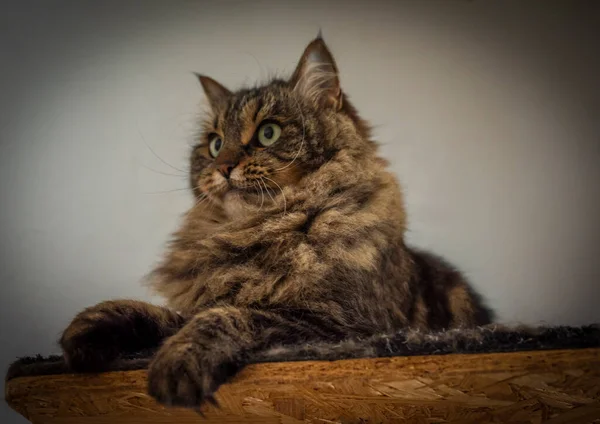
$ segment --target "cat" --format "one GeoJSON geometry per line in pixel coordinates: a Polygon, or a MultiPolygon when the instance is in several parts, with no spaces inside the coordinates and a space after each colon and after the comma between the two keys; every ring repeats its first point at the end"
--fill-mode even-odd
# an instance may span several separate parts
{"type": "Polygon", "coordinates": [[[210,107],[197,142],[191,153],[189,182],[196,201],[172,239],[163,259],[148,277],[148,284],[167,299],[168,308],[132,300],[107,301],[80,312],[64,332],[60,341],[66,363],[76,372],[101,371],[120,355],[150,348],[159,348],[148,368],[148,392],[161,404],[196,408],[204,402],[215,402],[214,392],[244,366],[252,352],[284,344],[341,340],[413,328],[427,330],[486,325],[493,316],[459,271],[437,256],[408,247],[404,240],[406,218],[400,186],[393,174],[386,169],[387,161],[377,156],[377,143],[371,139],[370,129],[341,89],[337,66],[321,35],[309,43],[290,79],[275,79],[263,86],[232,92],[210,77],[198,75],[210,107]]]}

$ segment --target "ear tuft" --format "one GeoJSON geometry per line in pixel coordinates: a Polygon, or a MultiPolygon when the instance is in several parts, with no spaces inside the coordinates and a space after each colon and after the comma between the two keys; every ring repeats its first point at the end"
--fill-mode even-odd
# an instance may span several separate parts
{"type": "Polygon", "coordinates": [[[194,73],[199,80],[208,99],[210,104],[214,108],[226,102],[227,98],[231,96],[231,92],[212,78],[200,74],[194,73]]]}
{"type": "Polygon", "coordinates": [[[342,94],[338,74],[338,70],[332,55],[325,43],[322,37],[321,30],[318,36],[306,48],[289,82],[295,90],[306,97],[326,107],[332,107],[338,110],[342,107],[342,94]]]}

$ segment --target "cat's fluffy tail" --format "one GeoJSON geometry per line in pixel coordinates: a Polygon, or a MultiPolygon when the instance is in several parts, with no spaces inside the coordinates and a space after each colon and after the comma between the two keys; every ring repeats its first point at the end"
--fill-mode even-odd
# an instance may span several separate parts
{"type": "Polygon", "coordinates": [[[411,254],[415,268],[414,273],[414,281],[416,294],[411,313],[411,324],[416,327],[432,329],[467,327],[474,327],[489,324],[494,320],[493,311],[486,306],[482,298],[471,286],[461,272],[441,258],[428,252],[411,249],[411,254]]]}

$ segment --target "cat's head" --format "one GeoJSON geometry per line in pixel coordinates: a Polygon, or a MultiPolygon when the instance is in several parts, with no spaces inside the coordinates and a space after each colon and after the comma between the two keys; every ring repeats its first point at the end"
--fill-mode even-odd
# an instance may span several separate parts
{"type": "Polygon", "coordinates": [[[352,150],[356,155],[373,152],[373,143],[369,141],[368,126],[361,120],[341,89],[336,63],[320,35],[307,46],[292,76],[287,80],[276,79],[261,87],[232,92],[213,79],[206,76],[198,75],[210,106],[210,111],[202,127],[198,143],[192,151],[190,181],[196,197],[206,197],[218,204],[233,202],[261,203],[277,196],[284,187],[292,188],[300,183],[304,177],[314,172],[342,150],[352,150]]]}

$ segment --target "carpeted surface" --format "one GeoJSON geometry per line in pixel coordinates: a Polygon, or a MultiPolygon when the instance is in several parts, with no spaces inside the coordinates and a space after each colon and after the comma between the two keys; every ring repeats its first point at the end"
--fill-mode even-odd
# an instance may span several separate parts
{"type": "MultiPolygon", "coordinates": [[[[532,328],[526,327],[506,327],[494,325],[473,329],[425,333],[416,331],[404,331],[391,335],[380,335],[360,340],[351,340],[340,343],[328,343],[282,346],[255,353],[248,363],[297,361],[304,360],[325,360],[329,361],[343,359],[399,356],[436,355],[459,353],[486,353],[557,349],[573,349],[593,347],[600,347],[600,326],[569,327],[565,326],[532,328]]],[[[19,377],[70,373],[61,356],[39,356],[20,358],[9,367],[5,381],[19,377]]],[[[109,371],[126,371],[146,368],[154,351],[145,351],[130,355],[123,356],[110,365],[109,371]]]]}

